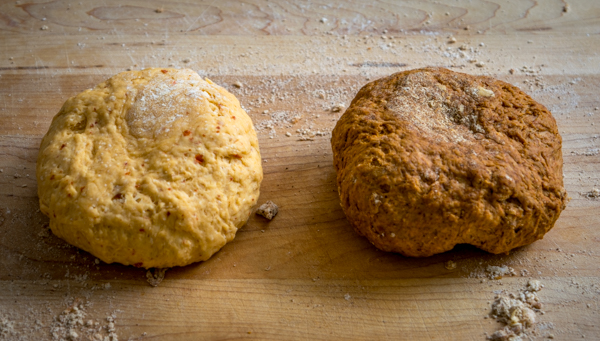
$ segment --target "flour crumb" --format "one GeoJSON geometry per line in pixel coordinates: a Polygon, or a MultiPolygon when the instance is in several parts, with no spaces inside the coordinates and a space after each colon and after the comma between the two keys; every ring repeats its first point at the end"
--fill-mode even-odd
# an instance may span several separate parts
{"type": "Polygon", "coordinates": [[[536,293],[542,289],[543,285],[537,280],[530,280],[527,284],[526,288],[515,294],[503,291],[497,296],[492,304],[490,316],[505,326],[503,329],[498,330],[486,339],[493,341],[511,341],[526,339],[531,334],[533,335],[537,333],[533,329],[536,324],[536,313],[541,313],[541,303],[536,293]]]}
{"type": "Polygon", "coordinates": [[[42,25],[44,26],[41,26],[40,30],[47,30],[50,28],[46,25],[42,25]]]}
{"type": "Polygon", "coordinates": [[[257,209],[256,214],[260,215],[268,219],[269,220],[271,220],[277,215],[278,211],[278,206],[274,203],[271,201],[267,201],[267,202],[263,204],[257,209]]]}
{"type": "Polygon", "coordinates": [[[476,66],[481,68],[485,66],[485,63],[483,61],[479,61],[475,63],[475,67],[476,66]]]}
{"type": "Polygon", "coordinates": [[[595,199],[600,198],[600,189],[596,188],[594,188],[590,191],[582,194],[586,197],[590,199],[595,199]]]}
{"type": "Polygon", "coordinates": [[[457,265],[455,261],[450,260],[446,262],[445,265],[444,265],[447,270],[452,270],[456,269],[457,265]]]}
{"type": "Polygon", "coordinates": [[[344,299],[348,301],[351,299],[351,295],[348,293],[347,292],[344,296],[344,299]]]}
{"type": "Polygon", "coordinates": [[[239,81],[235,81],[232,85],[237,88],[239,89],[243,87],[243,84],[239,81]]]}
{"type": "Polygon", "coordinates": [[[333,112],[340,112],[340,111],[344,110],[345,107],[344,104],[340,103],[335,105],[331,108],[332,113],[333,112]]]}
{"type": "Polygon", "coordinates": [[[147,271],[146,276],[147,277],[147,281],[151,286],[155,287],[159,285],[164,279],[167,268],[152,268],[147,271]]]}
{"type": "Polygon", "coordinates": [[[163,13],[164,12],[164,8],[158,8],[154,11],[157,13],[163,13]]]}
{"type": "Polygon", "coordinates": [[[536,292],[540,291],[543,287],[543,285],[537,280],[529,280],[527,284],[527,290],[531,292],[536,292]]]}

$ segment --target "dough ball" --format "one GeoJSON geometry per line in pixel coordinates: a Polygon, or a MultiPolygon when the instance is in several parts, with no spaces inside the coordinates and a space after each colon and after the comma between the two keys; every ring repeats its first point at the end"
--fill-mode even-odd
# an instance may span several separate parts
{"type": "Polygon", "coordinates": [[[50,217],[50,227],[55,235],[109,263],[115,262],[144,268],[182,266],[207,259],[235,237],[236,230],[245,224],[259,196],[259,188],[263,177],[258,142],[251,120],[234,96],[209,80],[204,80],[192,70],[150,68],[142,71],[123,72],[91,89],[69,99],[54,118],[48,131],[41,143],[36,172],[41,211],[50,217]]]}
{"type": "Polygon", "coordinates": [[[428,256],[450,250],[457,244],[467,243],[492,253],[504,253],[542,238],[553,226],[566,204],[567,196],[563,186],[561,140],[555,121],[550,112],[514,86],[492,78],[472,76],[439,68],[425,68],[395,74],[372,82],[362,88],[335,127],[331,140],[341,205],[351,225],[379,249],[416,257],[428,256]]]}

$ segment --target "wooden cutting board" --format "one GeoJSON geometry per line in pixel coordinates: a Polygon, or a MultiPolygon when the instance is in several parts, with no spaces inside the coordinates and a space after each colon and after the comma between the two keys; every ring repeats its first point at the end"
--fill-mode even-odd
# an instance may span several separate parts
{"type": "Polygon", "coordinates": [[[172,2],[156,1],[3,1],[0,13],[0,339],[44,340],[66,338],[71,329],[82,340],[115,335],[121,340],[205,340],[220,339],[329,340],[334,339],[481,340],[502,326],[489,316],[492,300],[502,290],[518,293],[531,278],[546,286],[538,293],[543,305],[533,339],[600,339],[600,198],[595,198],[593,188],[600,188],[600,55],[600,3],[594,0],[529,2],[514,0],[501,3],[467,0],[382,2],[278,2],[265,0],[172,2]],[[64,100],[119,72],[152,66],[189,67],[232,91],[248,111],[258,130],[265,174],[259,204],[271,199],[280,206],[280,214],[271,222],[254,215],[236,238],[208,261],[168,271],[158,287],[149,286],[144,269],[97,262],[94,257],[63,242],[47,230],[48,219],[40,213],[36,194],[35,165],[39,143],[64,100]],[[466,73],[491,75],[517,85],[552,110],[563,138],[564,178],[571,201],[552,231],[542,240],[504,255],[491,255],[466,245],[430,258],[413,259],[378,251],[351,229],[339,205],[329,140],[331,130],[342,113],[330,110],[338,104],[347,106],[362,84],[382,76],[427,65],[442,66],[466,73]],[[487,265],[512,267],[516,275],[490,280],[487,265]]]}

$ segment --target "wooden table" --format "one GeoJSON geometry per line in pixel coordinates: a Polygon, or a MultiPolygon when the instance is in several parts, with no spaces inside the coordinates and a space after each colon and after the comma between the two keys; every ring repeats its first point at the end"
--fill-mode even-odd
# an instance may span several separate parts
{"type": "Polygon", "coordinates": [[[546,287],[538,294],[544,305],[534,339],[600,339],[600,198],[595,198],[593,188],[600,188],[600,35],[600,3],[596,1],[436,1],[372,2],[332,0],[328,2],[230,1],[34,1],[5,1],[0,4],[0,322],[0,338],[29,340],[60,339],[73,329],[81,340],[112,334],[123,340],[205,340],[220,339],[329,340],[334,339],[481,340],[502,326],[487,315],[498,291],[519,292],[530,278],[540,280],[546,287]],[[36,194],[35,165],[39,143],[51,120],[66,99],[122,70],[172,66],[191,68],[234,92],[251,116],[259,134],[265,176],[259,202],[275,201],[281,212],[271,223],[254,215],[236,238],[207,262],[169,270],[159,287],[149,286],[144,269],[96,262],[94,257],[59,240],[47,230],[47,218],[40,213],[36,194]],[[338,203],[329,134],[341,113],[330,109],[339,104],[348,105],[358,89],[368,81],[398,71],[429,65],[442,66],[466,73],[491,75],[517,85],[553,111],[563,138],[565,185],[572,199],[553,230],[543,240],[505,255],[490,255],[469,246],[457,246],[452,252],[415,260],[378,251],[351,229],[338,203]],[[491,281],[485,270],[488,265],[511,266],[517,275],[491,281]],[[444,267],[449,260],[458,264],[454,270],[444,267]],[[78,313],[85,325],[76,323],[78,313]]]}

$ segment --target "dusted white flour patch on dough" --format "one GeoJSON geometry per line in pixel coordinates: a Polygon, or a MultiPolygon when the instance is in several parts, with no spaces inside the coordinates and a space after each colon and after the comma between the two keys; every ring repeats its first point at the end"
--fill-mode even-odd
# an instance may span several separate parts
{"type": "Polygon", "coordinates": [[[194,112],[199,103],[207,99],[209,104],[211,97],[207,91],[219,94],[212,84],[201,79],[198,74],[190,70],[177,70],[172,72],[160,73],[150,80],[147,85],[138,91],[131,89],[131,93],[136,99],[126,113],[126,120],[132,135],[138,137],[156,138],[159,134],[168,132],[170,128],[175,122],[188,117],[190,112],[194,112]]]}
{"type": "Polygon", "coordinates": [[[42,141],[37,166],[38,191],[41,210],[50,217],[50,227],[56,235],[109,263],[116,262],[148,268],[180,266],[207,259],[235,236],[236,231],[246,222],[258,197],[262,174],[258,141],[250,119],[233,95],[208,80],[203,80],[192,70],[160,69],[147,69],[142,71],[124,72],[68,100],[54,119],[48,132],[42,141]]]}

